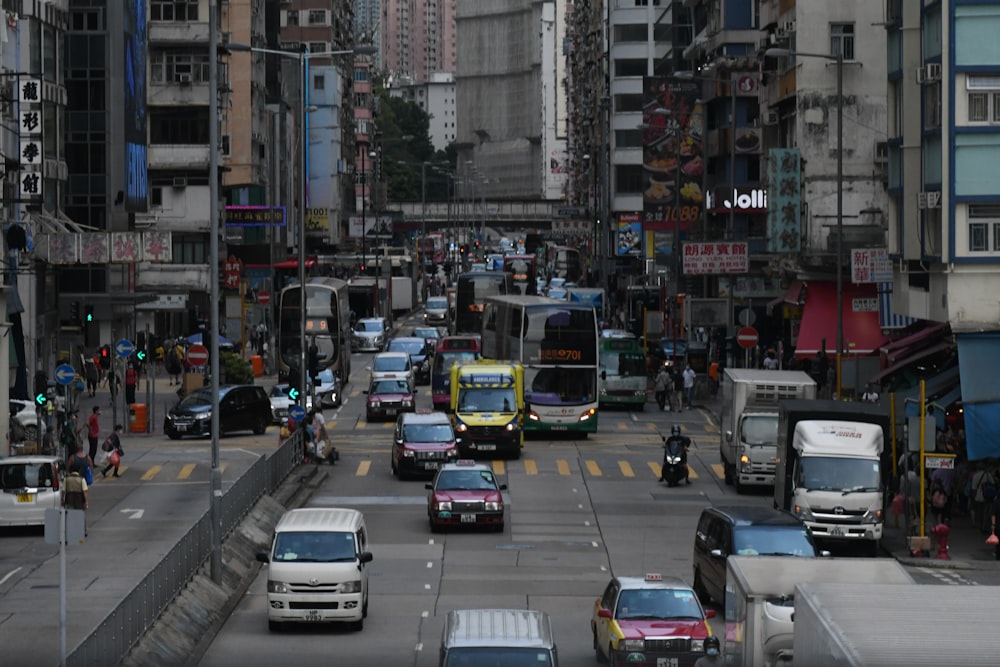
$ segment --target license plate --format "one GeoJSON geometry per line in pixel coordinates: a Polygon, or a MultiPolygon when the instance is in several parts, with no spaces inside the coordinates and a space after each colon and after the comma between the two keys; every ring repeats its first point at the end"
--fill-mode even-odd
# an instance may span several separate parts
{"type": "Polygon", "coordinates": [[[496,451],[496,444],[480,444],[476,446],[478,450],[485,451],[496,451]]]}
{"type": "Polygon", "coordinates": [[[475,523],[476,519],[476,514],[464,513],[460,515],[460,521],[463,523],[475,523]]]}
{"type": "Polygon", "coordinates": [[[18,493],[17,496],[17,503],[34,503],[34,494],[26,493],[18,493]]]}
{"type": "Polygon", "coordinates": [[[436,462],[424,462],[423,466],[425,470],[436,470],[438,467],[438,463],[436,462]]]}
{"type": "Polygon", "coordinates": [[[657,658],[657,667],[678,667],[678,658],[664,658],[660,657],[662,658],[657,658]]]}
{"type": "Polygon", "coordinates": [[[388,416],[392,416],[396,415],[397,411],[396,409],[391,409],[391,408],[385,410],[385,414],[388,416]]]}
{"type": "Polygon", "coordinates": [[[844,535],[844,529],[839,526],[835,526],[831,529],[830,534],[834,536],[840,536],[844,535]]]}
{"type": "Polygon", "coordinates": [[[180,431],[186,431],[189,427],[185,424],[175,424],[175,430],[180,431]]]}
{"type": "Polygon", "coordinates": [[[321,621],[321,615],[318,611],[312,610],[314,611],[307,611],[305,614],[305,619],[308,621],[312,621],[316,622],[321,621]]]}
{"type": "Polygon", "coordinates": [[[555,431],[568,431],[568,427],[567,426],[559,425],[553,425],[550,429],[550,430],[555,431]]]}

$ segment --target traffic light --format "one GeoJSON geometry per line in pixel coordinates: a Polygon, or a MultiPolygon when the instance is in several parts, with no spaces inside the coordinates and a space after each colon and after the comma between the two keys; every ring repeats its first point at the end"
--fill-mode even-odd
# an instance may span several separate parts
{"type": "Polygon", "coordinates": [[[289,385],[287,390],[287,394],[289,399],[294,402],[298,402],[299,396],[300,391],[298,387],[293,385],[289,385]]]}
{"type": "Polygon", "coordinates": [[[109,370],[111,362],[110,347],[111,346],[105,345],[100,348],[100,365],[103,370],[109,370]]]}
{"type": "Polygon", "coordinates": [[[48,380],[46,372],[39,372],[34,375],[34,386],[35,392],[34,399],[36,406],[40,408],[45,406],[48,402],[48,397],[47,393],[48,389],[48,380]]]}
{"type": "Polygon", "coordinates": [[[73,301],[70,305],[70,321],[75,324],[79,323],[81,321],[80,312],[80,301],[73,301]]]}
{"type": "Polygon", "coordinates": [[[85,313],[85,322],[89,324],[94,322],[94,305],[87,305],[85,313]]]}
{"type": "Polygon", "coordinates": [[[307,367],[310,377],[313,378],[314,384],[320,371],[319,353],[317,347],[314,343],[309,346],[308,351],[307,367]]]}

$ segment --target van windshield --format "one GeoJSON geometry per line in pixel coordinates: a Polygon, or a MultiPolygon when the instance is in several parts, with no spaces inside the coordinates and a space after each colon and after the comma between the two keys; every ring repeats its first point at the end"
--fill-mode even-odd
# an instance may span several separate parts
{"type": "Polygon", "coordinates": [[[279,562],[352,562],[357,559],[354,534],[349,532],[302,531],[300,532],[281,532],[276,535],[272,561],[279,562]]]}
{"type": "Polygon", "coordinates": [[[807,557],[812,557],[816,556],[815,548],[809,538],[805,527],[789,526],[780,527],[776,526],[753,525],[736,529],[734,533],[734,553],[738,555],[781,555],[807,557]]]}
{"type": "Polygon", "coordinates": [[[448,649],[444,667],[554,667],[551,651],[545,649],[531,648],[499,647],[470,647],[448,649]]]}

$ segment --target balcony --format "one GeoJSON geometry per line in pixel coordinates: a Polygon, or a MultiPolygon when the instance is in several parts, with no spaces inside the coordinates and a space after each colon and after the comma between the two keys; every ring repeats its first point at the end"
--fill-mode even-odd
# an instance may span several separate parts
{"type": "Polygon", "coordinates": [[[208,144],[151,144],[148,148],[148,164],[150,169],[163,170],[190,170],[207,169],[210,157],[208,144]]]}
{"type": "Polygon", "coordinates": [[[209,32],[208,21],[192,23],[178,21],[174,22],[166,21],[150,21],[148,25],[149,43],[156,44],[174,43],[179,44],[195,42],[207,44],[209,32]]]}
{"type": "Polygon", "coordinates": [[[149,88],[149,99],[156,99],[156,106],[205,106],[209,105],[208,93],[209,87],[207,82],[190,81],[186,79],[181,81],[168,83],[158,82],[151,82],[149,88]]]}

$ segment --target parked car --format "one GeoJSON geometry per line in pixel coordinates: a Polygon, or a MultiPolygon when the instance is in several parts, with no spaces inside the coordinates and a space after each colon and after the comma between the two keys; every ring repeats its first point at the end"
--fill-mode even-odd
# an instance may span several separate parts
{"type": "Polygon", "coordinates": [[[446,527],[475,526],[488,526],[501,533],[504,529],[504,502],[501,493],[508,485],[498,483],[490,466],[464,459],[442,465],[436,474],[433,482],[425,485],[428,492],[427,514],[432,533],[446,527]]]}
{"type": "Polygon", "coordinates": [[[393,474],[402,480],[411,475],[418,474],[434,474],[442,464],[455,461],[459,457],[455,434],[448,415],[442,412],[422,412],[420,413],[405,413],[397,417],[391,452],[391,467],[393,474]]]}
{"type": "Polygon", "coordinates": [[[0,459],[0,526],[44,525],[45,509],[60,507],[60,485],[64,467],[63,461],[60,457],[27,455],[9,457],[0,459]]]}
{"type": "Polygon", "coordinates": [[[10,399],[9,404],[13,442],[36,442],[40,444],[48,430],[44,421],[39,422],[35,403],[29,400],[15,399],[10,399]]]}
{"type": "Polygon", "coordinates": [[[370,375],[370,381],[386,378],[402,378],[410,381],[414,380],[414,370],[408,353],[400,351],[378,353],[373,357],[370,375]]]}
{"type": "Polygon", "coordinates": [[[765,506],[717,506],[704,509],[698,522],[694,542],[693,566],[694,570],[694,588],[703,604],[712,599],[722,604],[725,597],[726,573],[726,558],[731,555],[757,555],[803,557],[830,555],[825,551],[818,551],[806,526],[791,513],[765,506]]]}
{"type": "Polygon", "coordinates": [[[432,349],[424,338],[416,337],[398,337],[389,341],[388,352],[406,352],[409,356],[415,384],[430,384],[431,358],[432,349]]]}
{"type": "MultiPolygon", "coordinates": [[[[262,387],[254,385],[221,386],[219,393],[220,419],[220,434],[244,430],[251,430],[256,434],[263,434],[273,418],[271,402],[262,387]]],[[[170,439],[178,439],[185,435],[209,436],[211,432],[212,396],[210,387],[202,387],[188,394],[166,414],[164,421],[164,432],[170,439]]]]}
{"type": "Polygon", "coordinates": [[[446,297],[429,297],[425,303],[423,321],[427,324],[447,325],[448,301],[446,297]]]}
{"type": "Polygon", "coordinates": [[[357,321],[352,329],[352,351],[368,351],[379,352],[383,351],[387,342],[389,333],[389,327],[386,318],[362,318],[357,321]]]}
{"type": "Polygon", "coordinates": [[[365,391],[367,395],[366,408],[366,416],[368,421],[394,419],[402,412],[415,412],[415,392],[410,381],[405,378],[388,378],[375,380],[370,383],[369,389],[365,391]]]}

